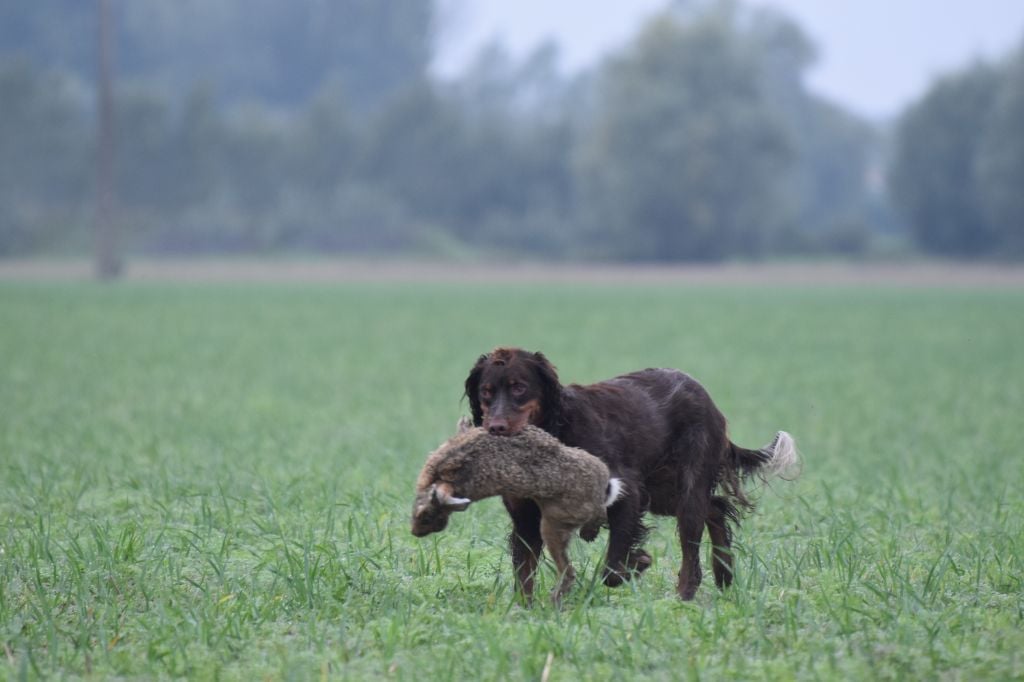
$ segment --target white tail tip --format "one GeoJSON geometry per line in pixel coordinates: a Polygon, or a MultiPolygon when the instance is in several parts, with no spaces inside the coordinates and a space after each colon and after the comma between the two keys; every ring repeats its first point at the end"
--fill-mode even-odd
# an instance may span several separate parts
{"type": "Polygon", "coordinates": [[[765,465],[765,474],[774,474],[786,480],[793,480],[799,476],[801,463],[799,454],[793,437],[787,431],[779,431],[771,444],[761,451],[770,458],[765,465]]]}
{"type": "Polygon", "coordinates": [[[606,508],[610,506],[621,497],[624,492],[625,487],[621,479],[612,477],[609,481],[607,488],[607,496],[604,505],[606,508]]]}

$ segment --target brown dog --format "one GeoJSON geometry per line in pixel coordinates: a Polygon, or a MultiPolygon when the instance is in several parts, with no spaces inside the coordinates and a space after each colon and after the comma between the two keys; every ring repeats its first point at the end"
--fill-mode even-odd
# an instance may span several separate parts
{"type": "MultiPolygon", "coordinates": [[[[607,510],[610,536],[604,574],[605,585],[614,586],[649,567],[652,558],[640,547],[647,530],[641,519],[645,512],[676,517],[683,557],[676,590],[683,600],[692,599],[700,583],[699,547],[705,526],[715,549],[713,570],[717,586],[724,587],[732,583],[731,524],[738,521],[738,507],[750,507],[739,483],[743,475],[779,472],[797,463],[798,456],[792,436],[780,430],[770,445],[754,450],[736,446],[727,437],[726,420],[703,387],[689,375],[674,369],[646,369],[586,386],[561,384],[554,366],[543,355],[513,348],[499,348],[479,358],[464,384],[475,424],[496,435],[515,435],[528,425],[537,425],[569,446],[582,448],[605,462],[613,475],[624,480],[626,494],[607,510]]],[[[541,531],[541,511],[533,500],[506,494],[502,499],[514,525],[510,541],[518,585],[526,595],[533,593],[533,576],[544,541],[541,531]]]]}

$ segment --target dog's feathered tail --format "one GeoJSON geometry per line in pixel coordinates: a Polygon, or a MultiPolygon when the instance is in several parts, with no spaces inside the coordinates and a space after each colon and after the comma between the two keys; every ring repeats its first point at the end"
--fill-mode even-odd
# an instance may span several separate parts
{"type": "Polygon", "coordinates": [[[720,483],[732,503],[748,509],[752,506],[743,491],[740,479],[755,475],[766,481],[770,476],[778,476],[786,480],[793,480],[798,477],[800,469],[800,457],[793,437],[785,431],[778,431],[771,443],[759,449],[747,449],[730,442],[732,466],[727,466],[721,474],[720,483]]]}
{"type": "Polygon", "coordinates": [[[730,443],[734,460],[738,468],[743,475],[757,474],[764,479],[774,474],[786,480],[794,480],[799,474],[800,458],[793,437],[785,431],[779,431],[770,444],[756,450],[746,449],[730,443]]]}

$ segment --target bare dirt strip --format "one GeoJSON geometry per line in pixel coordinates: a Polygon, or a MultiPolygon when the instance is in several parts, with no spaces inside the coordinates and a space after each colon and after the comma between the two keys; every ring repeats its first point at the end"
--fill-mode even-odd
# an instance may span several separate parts
{"type": "MultiPolygon", "coordinates": [[[[454,283],[480,284],[545,283],[634,285],[851,286],[885,286],[939,288],[1024,288],[1024,265],[984,265],[933,262],[857,264],[830,263],[671,265],[517,264],[465,264],[390,260],[192,259],[141,259],[129,261],[122,279],[132,282],[259,283],[454,283]]],[[[88,281],[94,278],[93,265],[86,260],[0,260],[0,281],[88,281]]]]}

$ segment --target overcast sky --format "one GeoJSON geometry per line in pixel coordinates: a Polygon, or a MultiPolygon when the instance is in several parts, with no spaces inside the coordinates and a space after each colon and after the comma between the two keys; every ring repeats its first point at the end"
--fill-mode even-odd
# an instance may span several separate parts
{"type": "MultiPolygon", "coordinates": [[[[860,113],[877,119],[891,116],[924,91],[931,78],[979,57],[1001,56],[1024,40],[1024,0],[748,0],[753,4],[778,6],[797,21],[819,47],[819,61],[807,74],[810,88],[860,113]]],[[[449,27],[442,36],[436,67],[440,73],[456,73],[489,38],[499,37],[514,54],[522,54],[546,38],[554,38],[561,46],[564,67],[572,70],[591,63],[632,36],[646,17],[666,3],[661,0],[448,0],[445,19],[449,27]]]]}

